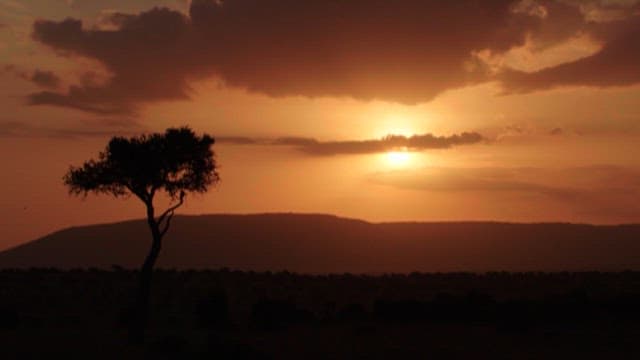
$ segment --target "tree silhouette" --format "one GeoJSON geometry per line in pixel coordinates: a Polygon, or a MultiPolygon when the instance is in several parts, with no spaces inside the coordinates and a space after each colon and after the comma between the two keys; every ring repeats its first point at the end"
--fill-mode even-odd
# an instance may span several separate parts
{"type": "Polygon", "coordinates": [[[147,134],[132,138],[114,137],[110,140],[105,150],[100,153],[97,160],[88,160],[80,167],[71,167],[62,179],[72,195],[87,195],[88,193],[107,194],[117,197],[134,195],[142,201],[146,207],[147,222],[151,232],[152,240],[149,252],[141,266],[139,290],[130,325],[130,335],[133,341],[140,342],[144,340],[144,332],[148,321],[150,290],[153,269],[162,246],[162,239],[169,229],[174,212],[183,204],[187,192],[205,193],[208,187],[218,182],[219,178],[213,150],[214,138],[206,134],[198,136],[188,127],[166,129],[165,133],[147,134]],[[154,206],[154,195],[164,191],[171,199],[174,204],[156,217],[154,206]]]}

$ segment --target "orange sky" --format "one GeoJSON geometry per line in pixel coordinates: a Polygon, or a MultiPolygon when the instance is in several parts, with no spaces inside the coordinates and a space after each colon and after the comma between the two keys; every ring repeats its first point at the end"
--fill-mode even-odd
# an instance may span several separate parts
{"type": "Polygon", "coordinates": [[[60,178],[68,168],[98,154],[110,136],[163,130],[170,126],[186,125],[215,136],[222,183],[207,194],[190,198],[180,213],[321,212],[376,221],[411,220],[478,220],[619,223],[640,221],[640,55],[640,2],[628,0],[574,1],[570,0],[416,1],[227,0],[222,4],[207,0],[124,1],[0,0],[0,160],[3,167],[0,250],[64,227],[142,217],[142,205],[133,200],[114,200],[107,197],[69,198],[60,178]],[[400,135],[400,147],[385,135],[400,135]]]}

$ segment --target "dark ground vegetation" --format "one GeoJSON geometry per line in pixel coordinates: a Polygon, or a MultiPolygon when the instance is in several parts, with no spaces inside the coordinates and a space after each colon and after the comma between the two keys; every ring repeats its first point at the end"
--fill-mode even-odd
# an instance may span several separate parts
{"type": "Polygon", "coordinates": [[[640,272],[598,273],[471,273],[359,275],[299,275],[286,272],[262,273],[223,270],[207,271],[184,271],[158,270],[154,276],[151,318],[147,342],[143,345],[127,345],[126,329],[137,281],[137,272],[115,268],[111,271],[37,269],[0,271],[0,345],[4,359],[39,358],[63,355],[67,358],[237,359],[551,359],[640,359],[640,272]]]}

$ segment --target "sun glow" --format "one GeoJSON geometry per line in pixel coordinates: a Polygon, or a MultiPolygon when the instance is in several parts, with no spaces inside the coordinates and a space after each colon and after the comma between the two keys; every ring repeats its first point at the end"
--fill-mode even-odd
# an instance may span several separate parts
{"type": "Polygon", "coordinates": [[[399,151],[390,151],[385,154],[385,159],[388,165],[395,167],[402,167],[406,166],[410,163],[412,155],[408,151],[404,150],[399,151]]]}
{"type": "Polygon", "coordinates": [[[392,135],[408,137],[415,135],[413,132],[407,129],[403,128],[396,128],[389,131],[384,135],[387,136],[392,135]]]}
{"type": "Polygon", "coordinates": [[[391,108],[381,109],[375,117],[377,120],[373,126],[374,131],[372,136],[381,138],[390,135],[398,135],[408,137],[420,132],[419,130],[423,126],[416,119],[420,118],[424,121],[425,118],[423,113],[419,116],[408,110],[402,106],[398,107],[395,106],[391,108]]]}

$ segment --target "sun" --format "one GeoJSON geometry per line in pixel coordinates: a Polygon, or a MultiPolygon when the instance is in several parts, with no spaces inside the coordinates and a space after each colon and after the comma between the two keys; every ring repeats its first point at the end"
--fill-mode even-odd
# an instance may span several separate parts
{"type": "Polygon", "coordinates": [[[390,151],[384,154],[386,162],[389,166],[396,167],[404,167],[410,164],[412,158],[411,153],[405,150],[400,150],[398,151],[390,151]]]}

